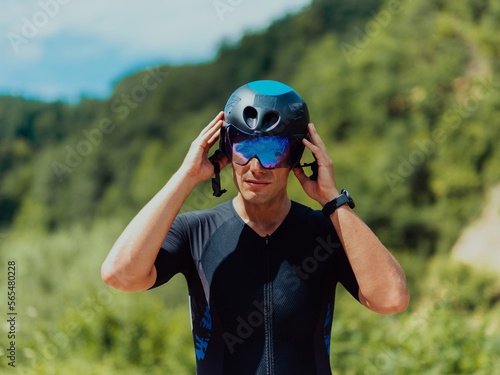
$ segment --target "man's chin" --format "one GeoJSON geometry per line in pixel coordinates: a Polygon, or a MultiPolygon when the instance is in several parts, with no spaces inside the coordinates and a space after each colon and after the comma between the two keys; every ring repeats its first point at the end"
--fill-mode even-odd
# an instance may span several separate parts
{"type": "Polygon", "coordinates": [[[261,191],[257,190],[246,190],[241,192],[241,193],[243,200],[249,203],[262,205],[268,203],[272,200],[272,197],[266,192],[261,191]]]}

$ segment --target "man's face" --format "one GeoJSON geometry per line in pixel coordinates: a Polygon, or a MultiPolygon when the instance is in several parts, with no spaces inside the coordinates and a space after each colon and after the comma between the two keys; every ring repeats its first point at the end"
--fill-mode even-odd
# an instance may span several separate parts
{"type": "Polygon", "coordinates": [[[258,159],[254,156],[246,165],[242,165],[232,162],[233,170],[233,177],[235,184],[244,200],[253,204],[269,204],[276,200],[286,198],[286,188],[289,174],[291,169],[286,167],[271,169],[266,169],[262,167],[258,159]]]}

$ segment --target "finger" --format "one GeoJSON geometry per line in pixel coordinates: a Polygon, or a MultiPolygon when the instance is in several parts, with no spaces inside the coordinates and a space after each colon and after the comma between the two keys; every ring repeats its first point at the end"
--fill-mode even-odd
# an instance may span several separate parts
{"type": "Polygon", "coordinates": [[[308,128],[312,143],[325,150],[326,150],[326,147],[324,143],[316,130],[314,125],[313,123],[309,123],[308,126],[308,128]]]}
{"type": "Polygon", "coordinates": [[[222,111],[220,111],[216,117],[209,123],[205,129],[208,130],[212,127],[219,121],[223,118],[224,112],[222,111]]]}
{"type": "Polygon", "coordinates": [[[203,135],[210,131],[215,124],[222,120],[224,113],[222,110],[202,131],[200,134],[203,135]]]}
{"type": "MultiPolygon", "coordinates": [[[[220,136],[220,131],[221,131],[220,127],[218,127],[215,132],[208,141],[208,144],[211,148],[214,145],[219,138],[220,136]]],[[[222,125],[222,121],[220,122],[221,124],[219,125],[222,125]]]]}
{"type": "Polygon", "coordinates": [[[222,120],[219,120],[219,121],[212,125],[213,126],[204,133],[205,134],[200,134],[199,138],[202,145],[204,146],[209,145],[211,146],[219,136],[220,132],[220,129],[222,125],[222,120]]]}
{"type": "Polygon", "coordinates": [[[218,161],[220,166],[220,170],[223,170],[226,166],[230,164],[229,160],[227,156],[222,156],[220,160],[218,161]]]}
{"type": "Polygon", "coordinates": [[[309,140],[305,138],[303,140],[303,144],[313,153],[316,158],[320,163],[325,162],[329,159],[329,155],[327,150],[326,147],[317,133],[314,133],[316,134],[311,136],[315,138],[311,140],[309,140]]]}
{"type": "Polygon", "coordinates": [[[292,169],[296,177],[299,181],[301,185],[303,185],[310,179],[305,173],[302,167],[296,167],[292,169]]]}
{"type": "Polygon", "coordinates": [[[312,152],[317,159],[319,158],[322,151],[319,147],[307,139],[304,138],[303,140],[303,144],[312,152]]]}

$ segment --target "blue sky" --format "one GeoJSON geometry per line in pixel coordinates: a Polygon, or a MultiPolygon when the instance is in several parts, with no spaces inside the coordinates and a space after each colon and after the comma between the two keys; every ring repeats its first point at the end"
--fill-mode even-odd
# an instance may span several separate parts
{"type": "Polygon", "coordinates": [[[0,95],[17,95],[49,101],[60,100],[75,102],[83,96],[101,98],[108,97],[115,82],[125,75],[138,70],[164,63],[177,64],[203,62],[213,58],[223,39],[237,41],[245,31],[262,29],[289,12],[295,12],[309,4],[311,0],[142,0],[3,0],[0,20],[0,95]]]}

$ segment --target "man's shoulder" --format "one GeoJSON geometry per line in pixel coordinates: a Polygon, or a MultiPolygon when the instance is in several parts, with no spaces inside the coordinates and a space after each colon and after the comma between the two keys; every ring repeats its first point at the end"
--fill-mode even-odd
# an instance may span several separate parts
{"type": "Polygon", "coordinates": [[[317,210],[310,207],[301,203],[292,200],[292,213],[296,218],[300,218],[304,220],[315,222],[323,222],[330,221],[323,215],[321,210],[317,210]]]}
{"type": "Polygon", "coordinates": [[[340,242],[338,236],[331,220],[324,215],[321,210],[312,208],[306,205],[293,201],[292,202],[292,219],[290,222],[290,228],[302,237],[311,239],[312,238],[317,240],[319,238],[327,239],[327,241],[340,242]]]}
{"type": "Polygon", "coordinates": [[[227,201],[211,208],[200,210],[190,211],[182,213],[178,215],[177,220],[181,221],[184,225],[192,225],[197,223],[216,222],[220,223],[225,221],[235,216],[235,212],[232,205],[232,201],[227,201]]]}
{"type": "Polygon", "coordinates": [[[332,221],[325,217],[321,210],[315,209],[303,204],[293,201],[292,200],[291,221],[292,223],[303,230],[311,231],[313,233],[331,232],[334,231],[332,221]]]}
{"type": "Polygon", "coordinates": [[[199,210],[188,211],[181,214],[178,216],[200,216],[225,215],[233,215],[232,201],[230,200],[221,203],[213,207],[205,209],[199,210]]]}

